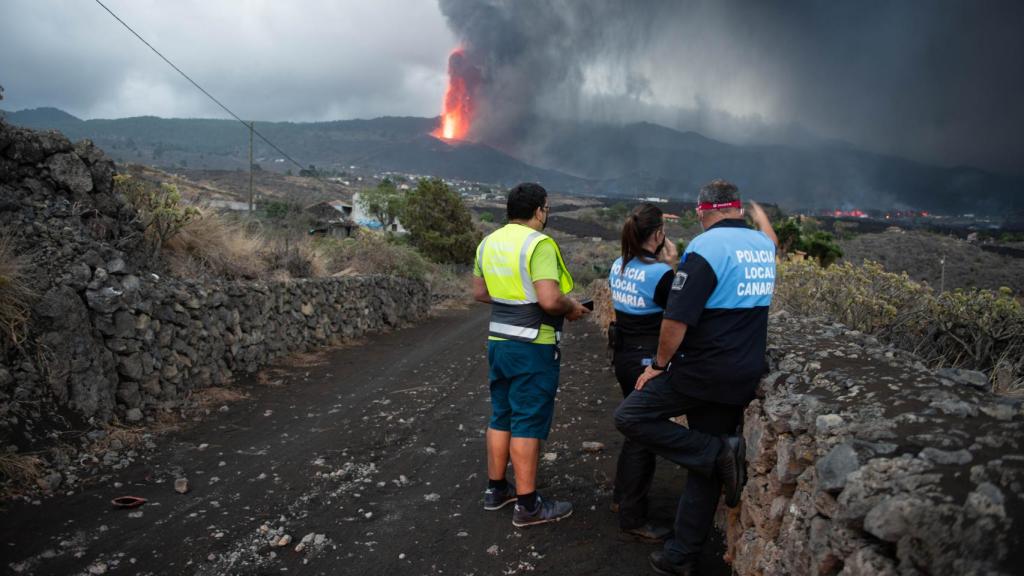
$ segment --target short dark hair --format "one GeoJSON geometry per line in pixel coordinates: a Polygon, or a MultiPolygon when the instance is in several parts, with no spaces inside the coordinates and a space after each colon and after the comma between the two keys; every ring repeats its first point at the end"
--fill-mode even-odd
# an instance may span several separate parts
{"type": "Polygon", "coordinates": [[[527,182],[518,184],[509,191],[507,201],[507,217],[509,221],[514,220],[527,220],[531,218],[537,208],[543,208],[546,202],[547,196],[547,192],[541,185],[534,183],[527,182]]]}
{"type": "Polygon", "coordinates": [[[699,192],[698,197],[698,203],[707,203],[718,204],[731,202],[740,200],[738,188],[736,185],[723,179],[715,179],[702,187],[699,192]]]}

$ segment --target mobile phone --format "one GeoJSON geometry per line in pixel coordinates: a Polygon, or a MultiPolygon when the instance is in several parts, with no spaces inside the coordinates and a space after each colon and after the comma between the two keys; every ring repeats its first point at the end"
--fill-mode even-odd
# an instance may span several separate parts
{"type": "Polygon", "coordinates": [[[591,311],[595,310],[594,309],[594,303],[593,299],[588,299],[581,302],[581,305],[591,311]]]}

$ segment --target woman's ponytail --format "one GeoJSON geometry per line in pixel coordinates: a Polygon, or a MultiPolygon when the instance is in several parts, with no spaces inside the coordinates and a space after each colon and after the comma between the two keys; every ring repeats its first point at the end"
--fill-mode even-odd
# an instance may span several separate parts
{"type": "Polygon", "coordinates": [[[663,214],[661,209],[650,203],[644,203],[635,207],[627,218],[623,226],[621,238],[622,266],[626,266],[630,260],[636,257],[643,257],[643,245],[651,235],[658,231],[663,225],[663,214]]]}

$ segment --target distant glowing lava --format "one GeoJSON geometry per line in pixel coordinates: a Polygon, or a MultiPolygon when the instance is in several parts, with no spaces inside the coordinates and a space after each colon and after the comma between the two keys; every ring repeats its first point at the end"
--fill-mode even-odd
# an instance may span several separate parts
{"type": "Polygon", "coordinates": [[[475,108],[474,95],[481,78],[480,70],[469,62],[462,47],[456,49],[450,54],[448,68],[449,80],[444,99],[440,126],[432,132],[433,136],[447,140],[461,140],[466,139],[474,118],[475,108]]]}

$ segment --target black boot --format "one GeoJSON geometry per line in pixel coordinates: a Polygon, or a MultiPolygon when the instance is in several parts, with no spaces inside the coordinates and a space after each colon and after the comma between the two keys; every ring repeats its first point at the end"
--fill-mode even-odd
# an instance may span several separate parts
{"type": "Polygon", "coordinates": [[[735,507],[739,504],[741,492],[744,484],[746,471],[745,464],[745,439],[741,436],[727,436],[721,438],[722,447],[716,460],[716,472],[723,484],[723,490],[725,497],[725,502],[728,507],[735,507]]]}

